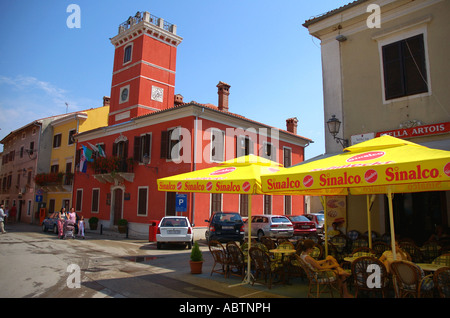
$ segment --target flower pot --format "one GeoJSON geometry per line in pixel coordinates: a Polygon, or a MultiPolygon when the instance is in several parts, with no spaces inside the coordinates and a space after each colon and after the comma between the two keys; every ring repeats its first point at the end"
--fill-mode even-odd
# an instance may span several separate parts
{"type": "Polygon", "coordinates": [[[89,223],[90,230],[97,230],[98,223],[89,223]]]}
{"type": "Polygon", "coordinates": [[[125,225],[119,225],[118,228],[119,233],[122,233],[123,234],[127,232],[127,226],[125,225]]]}
{"type": "Polygon", "coordinates": [[[201,274],[202,272],[202,267],[203,261],[190,261],[191,274],[201,274]]]}

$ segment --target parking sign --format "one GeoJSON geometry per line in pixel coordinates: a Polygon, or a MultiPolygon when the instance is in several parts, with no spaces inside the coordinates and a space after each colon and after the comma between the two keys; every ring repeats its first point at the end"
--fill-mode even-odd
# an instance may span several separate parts
{"type": "Polygon", "coordinates": [[[176,194],[176,212],[186,212],[187,210],[187,194],[176,194]]]}

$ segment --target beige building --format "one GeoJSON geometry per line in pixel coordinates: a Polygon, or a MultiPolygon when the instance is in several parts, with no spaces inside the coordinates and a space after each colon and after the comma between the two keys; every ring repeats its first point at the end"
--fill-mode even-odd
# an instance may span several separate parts
{"type": "MultiPolygon", "coordinates": [[[[303,23],[310,33],[321,41],[324,105],[324,123],[334,116],[342,122],[339,132],[336,136],[351,145],[385,133],[433,148],[450,150],[450,95],[449,84],[450,64],[450,44],[448,40],[450,32],[450,1],[444,0],[358,0],[303,23]]],[[[449,221],[450,194],[444,191],[394,195],[395,231],[402,236],[410,236],[421,242],[428,238],[438,223],[448,227],[449,221]]],[[[355,229],[363,232],[367,230],[367,220],[365,216],[366,196],[348,196],[347,201],[347,230],[355,229]]],[[[376,231],[381,234],[388,231],[386,199],[380,194],[374,204],[371,221],[376,231]]],[[[342,152],[342,145],[335,141],[325,125],[326,153],[342,152]]]]}

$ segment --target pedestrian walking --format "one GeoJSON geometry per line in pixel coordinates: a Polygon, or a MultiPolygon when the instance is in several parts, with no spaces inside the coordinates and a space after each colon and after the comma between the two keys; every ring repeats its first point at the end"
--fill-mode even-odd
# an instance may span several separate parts
{"type": "Polygon", "coordinates": [[[84,239],[85,239],[84,232],[84,218],[82,215],[80,219],[78,222],[78,235],[84,239]]]}
{"type": "Polygon", "coordinates": [[[67,217],[64,206],[59,213],[58,218],[57,225],[58,223],[58,237],[61,239],[65,238],[64,237],[63,233],[64,228],[64,224],[65,220],[67,217]]]}
{"type": "Polygon", "coordinates": [[[6,232],[4,228],[4,222],[6,215],[3,209],[4,207],[4,205],[2,204],[0,204],[0,232],[3,234],[7,233],[6,232]]]}

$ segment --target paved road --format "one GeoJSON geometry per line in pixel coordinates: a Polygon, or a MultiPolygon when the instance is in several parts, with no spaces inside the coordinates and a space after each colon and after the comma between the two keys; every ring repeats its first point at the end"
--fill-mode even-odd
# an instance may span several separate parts
{"type": "Polygon", "coordinates": [[[282,296],[244,286],[230,288],[230,281],[223,282],[209,278],[212,261],[206,246],[202,247],[205,260],[203,275],[191,275],[188,263],[190,250],[178,247],[157,251],[155,244],[144,240],[122,239],[91,233],[87,233],[87,240],[73,239],[59,240],[54,233],[43,233],[38,226],[19,224],[7,225],[8,233],[0,236],[0,298],[10,297],[19,298],[103,298],[107,297],[122,298],[240,298],[257,297],[270,298],[282,296]]]}

